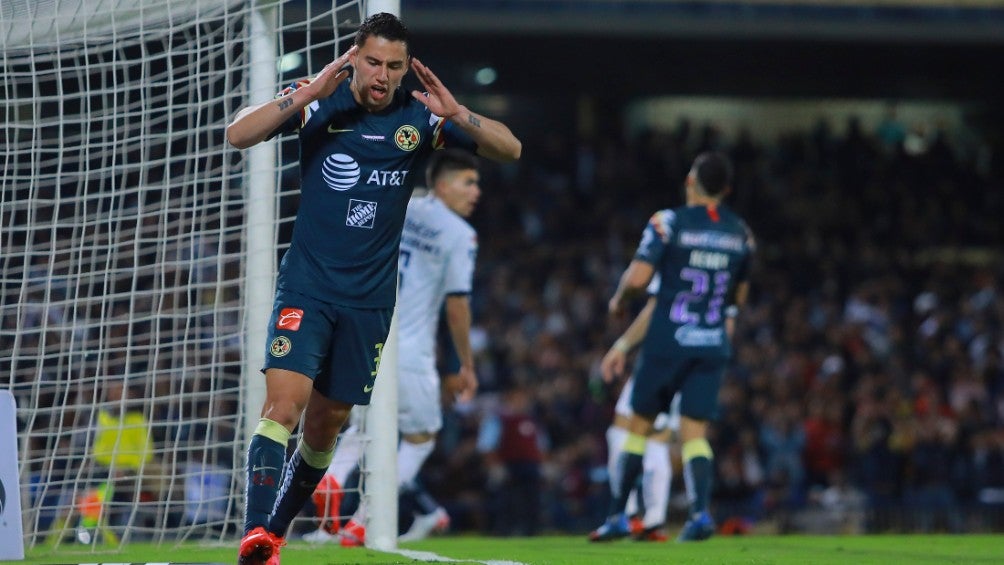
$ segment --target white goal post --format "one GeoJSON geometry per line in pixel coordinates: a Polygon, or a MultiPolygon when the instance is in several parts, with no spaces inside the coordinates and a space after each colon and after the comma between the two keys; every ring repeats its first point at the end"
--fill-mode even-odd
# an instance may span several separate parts
{"type": "MultiPolygon", "coordinates": [[[[315,72],[349,46],[361,18],[377,11],[399,12],[398,3],[355,0],[330,2],[223,0],[4,0],[0,5],[4,128],[0,198],[0,384],[16,397],[20,493],[26,548],[79,546],[83,552],[140,540],[167,543],[194,539],[232,541],[241,533],[245,450],[263,399],[262,362],[277,261],[288,242],[298,194],[295,138],[267,142],[243,153],[226,145],[223,129],[240,107],[270,98],[286,82],[315,72]]],[[[390,428],[369,429],[365,476],[370,515],[367,544],[383,549],[396,546],[396,417],[371,418],[390,428]]],[[[371,412],[396,413],[396,392],[377,387],[371,412]]],[[[397,382],[386,352],[378,382],[397,382]]]]}

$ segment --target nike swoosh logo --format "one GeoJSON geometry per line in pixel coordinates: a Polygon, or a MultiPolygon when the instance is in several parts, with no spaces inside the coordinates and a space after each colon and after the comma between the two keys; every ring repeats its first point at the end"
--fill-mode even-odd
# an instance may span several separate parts
{"type": "Polygon", "coordinates": [[[364,393],[368,393],[372,391],[373,389],[373,385],[366,385],[368,386],[364,386],[364,393]]]}
{"type": "Polygon", "coordinates": [[[255,466],[257,467],[253,467],[252,472],[257,472],[265,470],[277,470],[279,469],[275,467],[265,466],[255,466]]]}
{"type": "Polygon", "coordinates": [[[354,130],[350,129],[344,129],[334,128],[333,126],[329,125],[327,129],[328,133],[344,133],[351,132],[354,130]]]}

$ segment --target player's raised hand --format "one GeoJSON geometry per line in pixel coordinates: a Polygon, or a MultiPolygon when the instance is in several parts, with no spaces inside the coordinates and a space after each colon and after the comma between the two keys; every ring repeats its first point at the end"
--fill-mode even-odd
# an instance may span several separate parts
{"type": "Polygon", "coordinates": [[[612,383],[615,377],[620,378],[624,373],[626,362],[626,353],[616,348],[611,348],[602,359],[600,366],[603,381],[606,383],[612,383]]]}
{"type": "Polygon", "coordinates": [[[434,73],[417,59],[413,57],[411,63],[412,68],[425,89],[426,93],[415,91],[411,93],[414,98],[424,104],[434,115],[449,119],[461,112],[461,107],[447,87],[442,83],[434,73]]]}
{"type": "Polygon", "coordinates": [[[358,48],[358,45],[353,45],[344,53],[323,68],[305,88],[310,92],[312,99],[319,100],[330,96],[344,79],[348,77],[349,73],[347,68],[351,55],[355,53],[358,48]]]}

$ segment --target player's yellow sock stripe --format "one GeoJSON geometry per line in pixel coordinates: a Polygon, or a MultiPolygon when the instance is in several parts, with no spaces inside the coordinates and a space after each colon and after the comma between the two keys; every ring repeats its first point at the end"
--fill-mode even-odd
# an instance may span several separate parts
{"type": "Polygon", "coordinates": [[[646,440],[645,436],[640,435],[629,432],[624,443],[623,452],[632,454],[643,455],[645,451],[646,440]]]}
{"type": "Polygon", "coordinates": [[[279,423],[265,418],[261,418],[256,428],[254,433],[271,439],[285,447],[290,437],[291,433],[286,427],[279,423]]]}
{"type": "Polygon", "coordinates": [[[682,447],[682,457],[684,461],[689,461],[698,457],[704,457],[708,459],[713,459],[713,451],[708,441],[704,438],[700,438],[686,441],[682,447]]]}
{"type": "Polygon", "coordinates": [[[333,457],[334,453],[334,449],[323,452],[318,452],[301,440],[298,445],[298,449],[304,462],[310,466],[319,469],[327,469],[333,457]]]}

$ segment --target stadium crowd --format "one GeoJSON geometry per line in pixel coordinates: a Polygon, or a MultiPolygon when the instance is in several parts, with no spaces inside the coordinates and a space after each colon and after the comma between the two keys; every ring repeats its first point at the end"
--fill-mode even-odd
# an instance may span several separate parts
{"type": "MultiPolygon", "coordinates": [[[[711,124],[695,126],[683,120],[674,131],[602,137],[577,143],[555,136],[531,141],[520,168],[497,169],[473,222],[481,230],[478,276],[473,297],[480,394],[473,404],[454,407],[422,480],[451,513],[454,529],[475,529],[501,535],[525,535],[550,530],[582,532],[601,521],[607,509],[604,435],[618,390],[601,383],[598,362],[622,328],[607,319],[606,306],[618,276],[633,254],[644,222],[654,210],[681,204],[685,167],[700,150],[728,151],[736,165],[735,191],[727,202],[748,219],[760,243],[750,303],[740,315],[735,358],[721,391],[721,418],[713,428],[716,476],[712,509],[724,532],[774,527],[777,531],[959,531],[1004,528],[1004,298],[996,285],[1002,275],[1002,187],[987,144],[959,131],[919,130],[891,120],[870,131],[852,116],[839,134],[823,119],[813,130],[784,134],[770,143],[756,142],[747,130],[729,140],[711,124]],[[478,440],[480,424],[493,415],[512,413],[515,407],[537,425],[539,448],[486,445],[478,440]],[[538,469],[540,481],[514,478],[512,462],[538,469]]],[[[682,477],[677,463],[674,492],[682,493],[682,477]]],[[[684,501],[669,518],[682,521],[684,501]]],[[[527,418],[502,418],[516,426],[527,418]]]]}
{"type": "MultiPolygon", "coordinates": [[[[781,531],[1004,530],[1004,297],[997,287],[1004,274],[1004,192],[1000,165],[981,138],[956,131],[919,131],[893,122],[868,130],[851,118],[839,134],[823,120],[817,127],[763,143],[744,131],[731,138],[712,126],[681,122],[675,130],[572,140],[550,132],[526,140],[527,154],[518,165],[484,168],[485,193],[472,220],[481,234],[472,305],[480,392],[473,402],[447,409],[441,439],[420,478],[451,515],[453,530],[476,530],[499,535],[529,535],[549,531],[585,532],[604,519],[608,503],[605,434],[619,389],[601,382],[598,362],[623,327],[607,319],[607,301],[639,241],[641,227],[653,211],[682,204],[685,169],[700,150],[719,149],[731,154],[736,166],[735,191],[726,201],[748,219],[760,242],[750,301],[739,317],[735,358],[721,391],[722,412],[711,437],[717,467],[712,510],[725,532],[772,527],[781,531]],[[507,433],[527,430],[514,441],[507,433]]],[[[219,477],[212,514],[227,514],[226,473],[233,466],[236,431],[229,419],[215,423],[210,413],[235,414],[240,370],[236,342],[202,352],[194,379],[155,378],[142,381],[140,397],[176,399],[157,403],[150,418],[152,446],[175,463],[209,470],[191,475],[219,477]],[[196,452],[208,434],[219,448],[204,461],[196,452]],[[210,409],[208,389],[222,386],[224,406],[210,409]]],[[[61,440],[60,456],[33,460],[32,472],[57,487],[75,480],[63,470],[90,439],[81,435],[61,440]]],[[[56,314],[29,296],[32,332],[22,332],[21,351],[42,347],[44,320],[56,314]]],[[[221,321],[182,315],[168,320],[200,335],[221,321]]],[[[40,495],[44,527],[55,520],[56,499],[70,489],[40,495]]],[[[91,406],[59,417],[84,429],[99,413],[91,406]]],[[[167,519],[167,523],[205,522],[205,507],[167,519]]],[[[152,339],[152,331],[120,332],[117,325],[107,339],[152,339]]],[[[123,369],[125,347],[115,349],[104,362],[123,369]]],[[[178,303],[212,303],[213,294],[186,295],[178,303]]],[[[16,394],[28,394],[35,386],[28,378],[12,383],[16,394]]],[[[59,428],[62,424],[41,412],[33,426],[59,428]]],[[[682,521],[685,503],[677,499],[669,519],[682,521]]],[[[682,474],[677,463],[673,489],[682,497],[682,474]]],[[[96,383],[87,380],[78,395],[86,399],[96,383]]],[[[4,317],[5,337],[17,334],[4,317]]],[[[70,402],[53,396],[44,407],[70,402]]],[[[29,366],[11,374],[34,375],[29,366]]],[[[42,374],[68,372],[62,365],[42,374]]],[[[125,372],[150,373],[146,366],[125,372]]]]}

